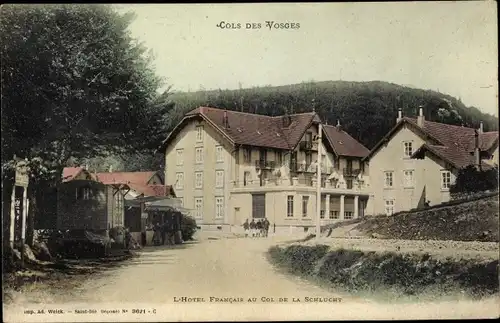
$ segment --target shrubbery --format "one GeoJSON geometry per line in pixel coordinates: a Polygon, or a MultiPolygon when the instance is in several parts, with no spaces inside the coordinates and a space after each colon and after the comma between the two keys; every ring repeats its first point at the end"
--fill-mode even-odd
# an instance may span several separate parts
{"type": "Polygon", "coordinates": [[[444,261],[434,259],[428,254],[421,255],[415,254],[401,254],[390,252],[382,253],[340,249],[328,252],[328,246],[320,245],[311,247],[307,246],[293,245],[285,248],[273,247],[269,249],[269,256],[274,263],[294,274],[304,275],[350,292],[392,290],[404,295],[416,295],[430,291],[434,294],[438,292],[445,294],[452,291],[463,290],[471,296],[483,296],[498,293],[498,260],[482,263],[472,260],[463,260],[457,261],[450,258],[444,261]]]}
{"type": "Polygon", "coordinates": [[[486,191],[491,190],[498,190],[498,169],[497,167],[486,170],[480,171],[476,169],[473,165],[467,167],[460,170],[458,174],[455,182],[450,188],[450,193],[473,193],[486,191]]]}
{"type": "Polygon", "coordinates": [[[183,241],[186,241],[193,240],[193,236],[197,230],[197,226],[196,221],[193,217],[184,215],[182,215],[181,222],[181,229],[182,237],[183,241]]]}

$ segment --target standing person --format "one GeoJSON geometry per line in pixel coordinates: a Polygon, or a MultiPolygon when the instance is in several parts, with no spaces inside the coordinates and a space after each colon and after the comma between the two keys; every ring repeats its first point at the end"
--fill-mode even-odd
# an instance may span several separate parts
{"type": "Polygon", "coordinates": [[[248,237],[249,231],[249,223],[247,218],[243,224],[244,231],[245,233],[245,237],[248,237]]]}
{"type": "Polygon", "coordinates": [[[153,230],[153,241],[152,241],[154,245],[159,245],[161,242],[161,227],[159,223],[158,222],[154,225],[153,230]]]}
{"type": "Polygon", "coordinates": [[[265,237],[268,237],[269,227],[270,227],[270,223],[267,218],[264,218],[264,233],[265,237]]]}
{"type": "Polygon", "coordinates": [[[130,245],[132,238],[129,228],[126,228],[125,231],[125,247],[126,249],[130,249],[131,246],[130,245]]]}
{"type": "Polygon", "coordinates": [[[262,226],[262,219],[259,219],[256,224],[256,236],[259,237],[261,236],[262,226]]]}
{"type": "Polygon", "coordinates": [[[253,218],[252,219],[252,220],[249,225],[251,236],[254,237],[256,228],[256,224],[253,218]]]}

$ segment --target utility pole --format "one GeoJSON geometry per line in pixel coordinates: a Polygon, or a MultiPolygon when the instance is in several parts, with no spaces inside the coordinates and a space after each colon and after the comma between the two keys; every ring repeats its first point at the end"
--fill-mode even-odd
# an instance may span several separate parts
{"type": "Polygon", "coordinates": [[[316,241],[319,242],[320,236],[320,223],[321,201],[321,163],[322,153],[321,149],[322,143],[322,125],[320,121],[319,125],[318,136],[318,150],[317,155],[318,153],[317,162],[317,185],[316,190],[317,188],[316,218],[316,241]]]}

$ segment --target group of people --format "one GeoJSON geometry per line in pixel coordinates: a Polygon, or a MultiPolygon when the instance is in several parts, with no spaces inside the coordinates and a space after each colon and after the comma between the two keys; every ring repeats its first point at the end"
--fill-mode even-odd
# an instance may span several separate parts
{"type": "Polygon", "coordinates": [[[255,237],[267,237],[269,232],[270,222],[266,219],[268,218],[263,218],[256,221],[253,218],[250,223],[247,218],[245,222],[244,221],[243,227],[245,231],[245,236],[248,237],[248,236],[255,237]]]}

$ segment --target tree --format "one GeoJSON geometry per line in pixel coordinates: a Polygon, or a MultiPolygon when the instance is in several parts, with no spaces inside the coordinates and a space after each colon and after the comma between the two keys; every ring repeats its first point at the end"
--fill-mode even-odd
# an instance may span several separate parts
{"type": "Polygon", "coordinates": [[[151,66],[152,58],[144,46],[131,38],[127,28],[134,17],[129,14],[120,15],[108,5],[17,5],[9,4],[1,7],[2,19],[0,23],[2,78],[2,176],[4,205],[8,205],[13,183],[13,155],[28,159],[31,174],[30,197],[30,218],[32,222],[38,200],[36,191],[55,184],[60,181],[62,169],[70,158],[78,159],[156,148],[159,144],[158,140],[166,134],[161,120],[171,106],[153,104],[157,98],[156,90],[162,85],[162,80],[156,76],[151,66]]]}
{"type": "Polygon", "coordinates": [[[450,193],[470,193],[481,192],[489,190],[494,190],[498,189],[498,168],[493,168],[486,170],[477,170],[474,165],[471,165],[459,170],[455,183],[450,187],[450,193]]]}

